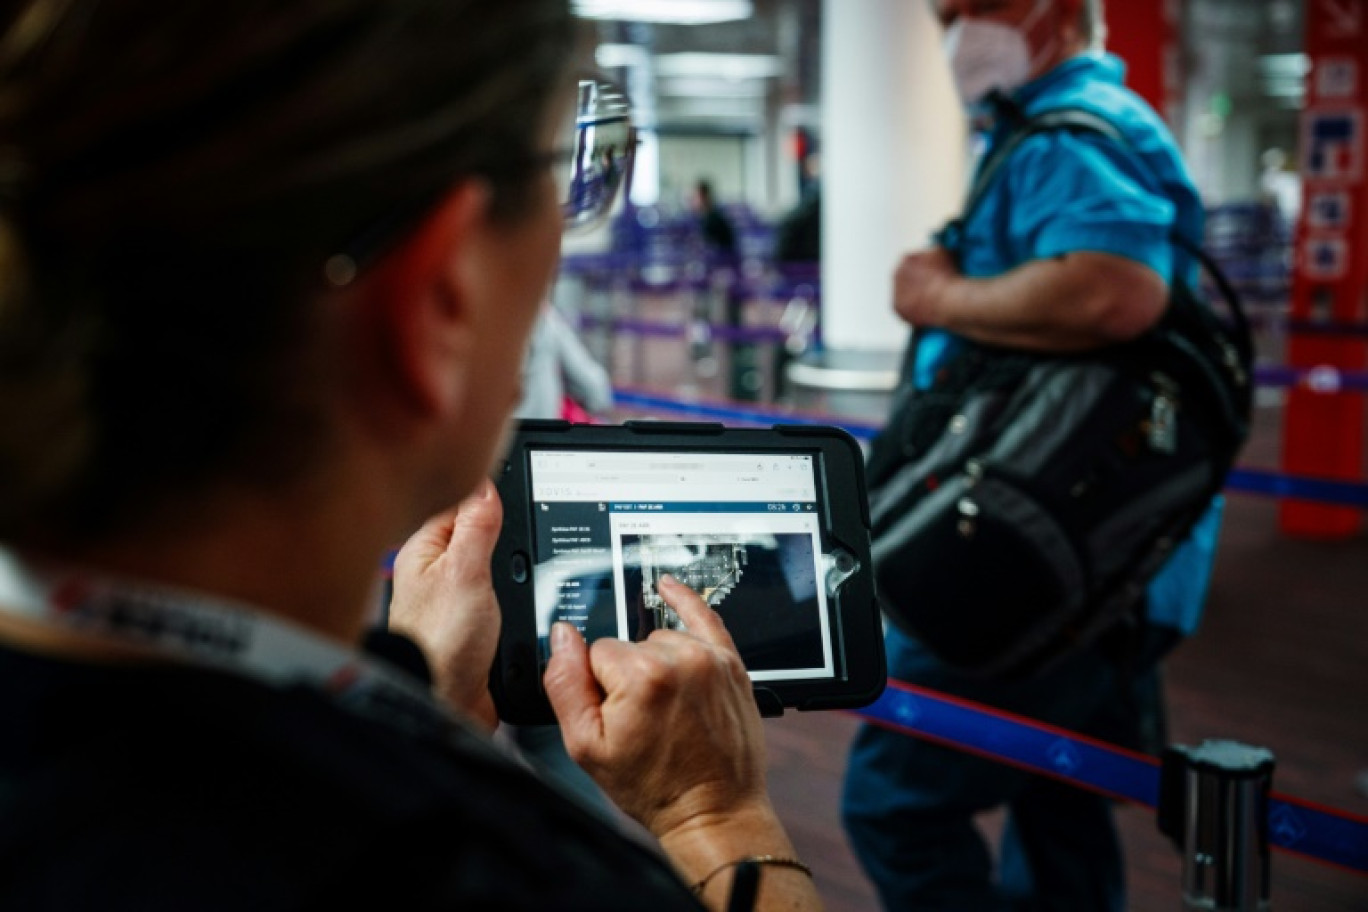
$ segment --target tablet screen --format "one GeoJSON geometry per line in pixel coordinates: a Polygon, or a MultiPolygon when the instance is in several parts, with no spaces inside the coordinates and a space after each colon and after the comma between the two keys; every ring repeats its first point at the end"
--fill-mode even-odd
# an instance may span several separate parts
{"type": "Polygon", "coordinates": [[[833,677],[832,626],[824,580],[816,458],[812,453],[731,453],[534,449],[528,451],[533,522],[534,595],[542,662],[548,658],[548,632],[554,621],[570,621],[590,640],[606,636],[641,641],[655,629],[680,627],[680,620],[656,593],[656,580],[669,572],[701,595],[720,613],[754,681],[833,677]]]}

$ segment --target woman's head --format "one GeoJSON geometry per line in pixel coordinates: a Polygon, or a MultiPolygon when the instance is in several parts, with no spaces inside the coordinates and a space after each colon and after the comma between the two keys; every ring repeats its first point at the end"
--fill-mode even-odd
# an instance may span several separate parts
{"type": "Polygon", "coordinates": [[[540,205],[549,106],[557,99],[572,46],[566,0],[250,0],[166,4],[152,0],[37,0],[14,5],[0,25],[0,483],[0,534],[97,532],[124,524],[135,511],[222,478],[269,486],[307,470],[327,438],[314,390],[339,368],[316,357],[330,301],[324,269],[342,251],[381,255],[413,229],[461,178],[480,177],[482,216],[514,227],[540,205]]]}

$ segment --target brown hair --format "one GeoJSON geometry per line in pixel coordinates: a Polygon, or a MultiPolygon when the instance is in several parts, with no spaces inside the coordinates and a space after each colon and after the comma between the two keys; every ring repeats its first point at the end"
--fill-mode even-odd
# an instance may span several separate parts
{"type": "Polygon", "coordinates": [[[262,485],[293,477],[313,459],[319,419],[293,390],[310,384],[306,342],[325,260],[367,227],[439,196],[460,175],[482,174],[493,182],[497,210],[513,218],[529,174],[508,164],[535,160],[541,126],[567,65],[572,43],[566,0],[185,0],[30,0],[0,19],[0,535],[101,533],[147,502],[227,476],[262,485]]]}

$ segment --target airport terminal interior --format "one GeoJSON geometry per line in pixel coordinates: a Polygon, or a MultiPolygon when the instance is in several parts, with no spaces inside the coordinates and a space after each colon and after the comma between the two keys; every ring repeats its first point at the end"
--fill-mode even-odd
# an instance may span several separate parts
{"type": "MultiPolygon", "coordinates": [[[[842,425],[866,441],[885,419],[907,334],[889,310],[893,267],[956,209],[976,148],[956,107],[948,107],[938,24],[904,0],[577,0],[597,39],[595,64],[629,93],[640,137],[629,200],[606,225],[567,238],[553,304],[612,380],[614,404],[578,402],[580,420],[670,419],[760,426],[799,420],[842,425]],[[925,18],[920,35],[871,38],[882,16],[901,26],[925,18]],[[850,201],[882,197],[907,201],[863,220],[850,201]]],[[[1272,788],[1368,827],[1368,540],[1365,536],[1364,392],[1368,390],[1368,242],[1364,136],[1368,129],[1368,4],[1327,0],[1109,0],[1110,49],[1126,60],[1132,85],[1164,115],[1181,147],[1207,210],[1205,245],[1239,290],[1255,327],[1257,387],[1253,430],[1232,477],[1205,618],[1164,664],[1171,744],[1228,739],[1268,749],[1277,758],[1272,788]],[[1325,54],[1324,35],[1357,35],[1358,58],[1325,54]],[[1356,214],[1320,211],[1337,200],[1352,200],[1356,214]],[[1347,124],[1325,147],[1320,127],[1347,124]]],[[[854,858],[838,820],[841,781],[858,716],[832,712],[789,715],[766,722],[773,797],[833,912],[877,909],[875,892],[854,858]]],[[[1281,847],[1270,859],[1273,909],[1368,910],[1368,874],[1281,847]]],[[[1183,862],[1146,807],[1124,802],[1119,808],[1132,909],[1179,908],[1183,862]]],[[[1002,828],[1000,815],[980,821],[988,833],[1002,828]]],[[[1297,832],[1281,832],[1273,841],[1295,845],[1297,832]]]]}

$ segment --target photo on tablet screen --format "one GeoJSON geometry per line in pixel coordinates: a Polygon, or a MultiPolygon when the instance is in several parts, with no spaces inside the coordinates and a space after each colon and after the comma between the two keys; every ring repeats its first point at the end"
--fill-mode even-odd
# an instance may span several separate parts
{"type": "Polygon", "coordinates": [[[621,544],[623,555],[621,592],[627,604],[632,640],[644,639],[653,629],[680,629],[685,625],[657,593],[656,581],[668,572],[697,592],[720,614],[748,669],[753,672],[814,670],[829,674],[829,658],[824,648],[823,613],[817,590],[816,564],[811,535],[784,532],[745,535],[685,534],[622,535],[621,544]]]}
{"type": "Polygon", "coordinates": [[[734,454],[546,450],[530,452],[534,529],[534,597],[543,662],[548,658],[549,627],[558,620],[570,621],[591,641],[602,636],[639,641],[656,629],[678,628],[680,620],[657,593],[655,583],[666,572],[688,584],[716,609],[733,637],[754,681],[829,677],[834,673],[831,622],[823,578],[814,457],[806,454],[734,454]]]}

